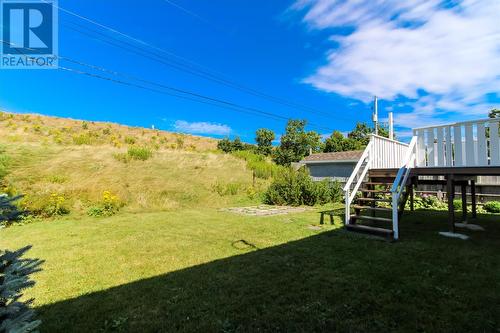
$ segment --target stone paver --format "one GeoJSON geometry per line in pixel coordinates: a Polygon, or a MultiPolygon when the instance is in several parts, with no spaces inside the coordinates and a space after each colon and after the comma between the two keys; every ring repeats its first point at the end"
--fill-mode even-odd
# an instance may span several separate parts
{"type": "Polygon", "coordinates": [[[277,206],[259,205],[261,206],[241,207],[237,207],[225,209],[223,210],[230,212],[243,215],[254,216],[269,216],[284,215],[292,213],[304,212],[308,209],[301,207],[277,206]]]}

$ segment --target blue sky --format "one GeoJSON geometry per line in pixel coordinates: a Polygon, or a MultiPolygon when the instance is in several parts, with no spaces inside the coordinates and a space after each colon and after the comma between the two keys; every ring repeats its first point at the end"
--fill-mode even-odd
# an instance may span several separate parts
{"type": "MultiPolygon", "coordinates": [[[[131,42],[123,37],[62,11],[59,15],[59,55],[112,70],[127,73],[139,78],[214,97],[288,118],[307,118],[313,125],[309,127],[325,135],[333,129],[348,131],[358,121],[371,121],[371,96],[380,95],[380,111],[382,120],[393,110],[400,137],[408,136],[408,129],[414,126],[485,117],[488,110],[500,103],[500,26],[496,17],[500,9],[499,1],[385,1],[381,0],[359,3],[351,1],[321,0],[280,1],[230,0],[195,1],[191,0],[103,1],[99,0],[71,1],[59,0],[60,7],[172,53],[163,57],[168,60],[199,65],[217,77],[307,107],[293,108],[192,75],[108,44],[103,41],[75,31],[91,29],[101,34],[131,42]]],[[[286,120],[251,115],[60,70],[0,70],[0,107],[7,111],[28,112],[90,120],[108,121],[218,137],[239,136],[245,141],[252,141],[256,129],[266,127],[282,133],[286,120]]],[[[87,71],[91,69],[62,60],[60,66],[87,71]]],[[[104,76],[115,76],[92,71],[104,76]]]]}

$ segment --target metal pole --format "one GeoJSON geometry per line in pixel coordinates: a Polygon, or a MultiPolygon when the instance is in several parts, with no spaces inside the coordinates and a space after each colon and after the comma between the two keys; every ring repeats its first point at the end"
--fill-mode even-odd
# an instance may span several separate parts
{"type": "Polygon", "coordinates": [[[373,119],[375,135],[378,135],[378,99],[376,95],[374,98],[374,106],[373,119]]]}

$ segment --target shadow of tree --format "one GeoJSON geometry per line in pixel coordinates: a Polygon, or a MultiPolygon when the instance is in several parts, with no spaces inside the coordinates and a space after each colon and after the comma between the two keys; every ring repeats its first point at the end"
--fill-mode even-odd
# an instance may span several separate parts
{"type": "Polygon", "coordinates": [[[379,241],[337,230],[270,248],[256,250],[240,241],[251,252],[139,281],[37,308],[43,320],[42,332],[178,332],[252,332],[261,331],[284,332],[359,332],[418,331],[449,332],[496,331],[500,324],[500,275],[498,245],[499,224],[493,217],[482,218],[483,224],[494,233],[483,233],[467,242],[442,238],[436,235],[446,222],[421,224],[424,213],[416,212],[402,228],[406,238],[395,244],[379,241]]]}

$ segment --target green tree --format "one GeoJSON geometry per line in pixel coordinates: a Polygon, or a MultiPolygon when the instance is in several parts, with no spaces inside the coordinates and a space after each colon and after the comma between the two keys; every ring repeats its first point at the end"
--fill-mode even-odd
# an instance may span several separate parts
{"type": "Polygon", "coordinates": [[[232,151],[238,151],[245,150],[245,146],[244,144],[239,137],[237,137],[233,140],[232,145],[232,151]]]}
{"type": "Polygon", "coordinates": [[[13,252],[7,250],[5,251],[0,250],[0,332],[17,332],[21,333],[36,332],[38,327],[42,322],[35,319],[35,312],[30,307],[34,300],[30,299],[26,300],[22,299],[23,294],[23,290],[31,287],[36,283],[30,279],[30,275],[41,270],[40,266],[44,262],[38,259],[26,259],[21,257],[32,247],[28,246],[13,252]]]}
{"type": "Polygon", "coordinates": [[[222,151],[226,153],[228,153],[232,151],[232,143],[230,139],[226,137],[227,138],[221,139],[223,140],[218,141],[217,148],[222,151]]]}
{"type": "Polygon", "coordinates": [[[272,151],[272,143],[275,138],[275,134],[272,130],[264,128],[263,128],[256,130],[256,136],[255,140],[257,143],[257,152],[266,156],[271,155],[272,151]]]}
{"type": "Polygon", "coordinates": [[[500,118],[500,109],[492,109],[489,113],[488,117],[493,119],[496,118],[500,118]]]}
{"type": "Polygon", "coordinates": [[[280,165],[289,165],[293,162],[297,162],[309,154],[309,151],[318,152],[321,150],[321,138],[319,134],[313,131],[306,132],[305,129],[307,122],[306,120],[289,120],[286,127],[285,133],[281,138],[279,147],[276,150],[274,156],[274,161],[280,165]]]}
{"type": "MultiPolygon", "coordinates": [[[[362,147],[368,145],[370,139],[370,135],[374,133],[374,128],[370,126],[363,122],[358,122],[353,130],[348,134],[348,138],[357,141],[362,147]]],[[[389,138],[389,132],[387,128],[379,125],[378,128],[378,135],[389,138]]]]}
{"type": "Polygon", "coordinates": [[[347,151],[358,150],[362,149],[362,144],[354,139],[346,138],[342,133],[338,131],[334,131],[330,137],[325,140],[324,148],[323,152],[338,152],[347,151]]]}

